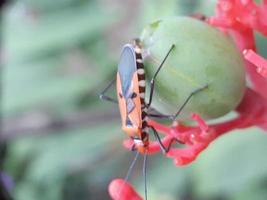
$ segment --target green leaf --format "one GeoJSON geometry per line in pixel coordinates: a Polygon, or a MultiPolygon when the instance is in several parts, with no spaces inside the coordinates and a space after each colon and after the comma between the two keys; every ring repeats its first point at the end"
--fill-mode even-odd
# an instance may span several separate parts
{"type": "MultiPolygon", "coordinates": [[[[193,165],[193,169],[194,187],[195,187],[197,196],[205,198],[219,196],[222,194],[229,196],[237,194],[244,191],[247,185],[257,183],[257,182],[266,180],[267,174],[267,157],[263,155],[267,148],[266,133],[256,128],[250,128],[245,130],[235,131],[230,133],[218,139],[207,148],[201,155],[193,165]]],[[[254,193],[257,191],[252,191],[250,192],[254,193]]]]}
{"type": "Polygon", "coordinates": [[[19,16],[26,22],[21,24],[21,20],[13,19],[12,16],[6,15],[4,19],[4,47],[8,55],[11,55],[10,62],[11,62],[33,58],[37,56],[41,56],[44,54],[52,53],[73,47],[74,47],[102,33],[107,25],[113,22],[115,18],[111,16],[108,12],[103,12],[94,5],[88,4],[88,5],[64,10],[48,15],[41,15],[31,21],[27,21],[27,16],[19,16]]]}

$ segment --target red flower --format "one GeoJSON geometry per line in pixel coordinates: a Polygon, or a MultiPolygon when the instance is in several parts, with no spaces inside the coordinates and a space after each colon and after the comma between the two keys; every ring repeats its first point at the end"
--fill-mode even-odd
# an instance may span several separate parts
{"type": "Polygon", "coordinates": [[[112,181],[109,186],[109,193],[112,199],[115,200],[142,200],[142,199],[129,183],[126,182],[122,179],[116,179],[112,181]]]}
{"type": "MultiPolygon", "coordinates": [[[[267,131],[267,60],[257,54],[254,35],[255,30],[267,37],[267,0],[260,5],[255,4],[252,0],[218,0],[216,8],[216,16],[207,19],[207,23],[217,27],[234,38],[237,46],[244,56],[247,75],[252,85],[248,88],[242,101],[236,109],[237,115],[234,119],[216,124],[211,125],[207,125],[205,121],[196,113],[192,114],[192,119],[198,123],[194,126],[186,126],[179,124],[170,127],[163,125],[151,120],[149,124],[155,128],[159,132],[165,135],[162,141],[164,145],[168,145],[172,138],[176,138],[185,144],[183,148],[177,148],[173,147],[165,156],[173,159],[175,165],[179,166],[188,164],[195,160],[200,153],[214,140],[220,136],[227,133],[232,130],[246,128],[253,126],[257,126],[267,131]]],[[[120,195],[122,200],[131,199],[142,199],[127,182],[125,186],[120,195]]],[[[122,180],[116,180],[111,183],[109,190],[111,195],[114,199],[118,199],[113,196],[119,189],[113,185],[122,185],[122,180]]],[[[160,145],[156,142],[151,142],[148,153],[152,154],[160,151],[160,145]]],[[[128,140],[123,143],[128,149],[132,146],[132,141],[128,140]]]]}
{"type": "Polygon", "coordinates": [[[208,18],[207,22],[214,26],[218,27],[225,30],[228,33],[234,38],[237,45],[241,52],[243,52],[247,61],[246,64],[247,73],[252,83],[252,88],[261,95],[267,99],[267,80],[263,77],[266,77],[267,61],[256,53],[256,48],[254,36],[254,31],[257,31],[263,35],[267,37],[267,1],[264,0],[262,4],[258,5],[251,0],[218,0],[216,8],[216,16],[208,18]],[[262,77],[257,74],[260,73],[262,77]]]}

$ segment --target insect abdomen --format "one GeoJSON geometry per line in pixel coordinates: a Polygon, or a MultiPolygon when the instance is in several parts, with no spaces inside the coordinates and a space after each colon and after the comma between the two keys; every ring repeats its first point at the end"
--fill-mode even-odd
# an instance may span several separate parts
{"type": "Polygon", "coordinates": [[[141,105],[142,115],[142,127],[141,138],[145,146],[147,147],[149,142],[148,130],[149,130],[147,123],[147,110],[145,102],[145,91],[146,85],[145,72],[142,57],[141,53],[141,49],[137,46],[135,47],[136,61],[137,71],[139,88],[139,92],[141,105]]]}
{"type": "Polygon", "coordinates": [[[143,63],[142,58],[141,51],[139,47],[137,45],[135,48],[136,59],[137,73],[138,77],[139,91],[140,99],[142,108],[146,107],[145,106],[145,88],[146,84],[145,79],[145,72],[143,63]]]}

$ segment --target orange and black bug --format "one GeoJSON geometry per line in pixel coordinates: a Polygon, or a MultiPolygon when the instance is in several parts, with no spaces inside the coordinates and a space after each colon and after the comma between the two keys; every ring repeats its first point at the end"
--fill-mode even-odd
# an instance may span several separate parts
{"type": "Polygon", "coordinates": [[[139,40],[135,40],[133,44],[126,44],[123,48],[118,66],[117,76],[100,95],[101,99],[110,101],[119,104],[122,123],[122,130],[133,139],[134,143],[132,150],[136,150],[141,153],[144,154],[149,147],[149,131],[151,128],[156,138],[159,143],[161,148],[164,153],[168,153],[173,140],[167,148],[163,145],[157,132],[152,126],[148,126],[147,122],[150,117],[161,118],[165,118],[173,120],[178,116],[191,97],[196,93],[205,88],[206,87],[200,88],[191,93],[182,105],[174,115],[150,114],[149,109],[152,102],[154,89],[154,83],[157,76],[167,58],[176,45],[172,45],[158,68],[150,82],[150,91],[148,104],[145,102],[146,80],[145,73],[141,51],[141,46],[139,40]],[[110,87],[115,83],[116,79],[117,93],[117,100],[107,96],[105,94],[110,87]]]}
{"type": "MultiPolygon", "coordinates": [[[[145,72],[141,53],[141,49],[137,40],[134,44],[126,44],[123,49],[118,66],[118,70],[116,79],[117,91],[117,95],[118,101],[109,97],[104,94],[111,86],[115,81],[114,79],[110,85],[106,88],[100,96],[100,98],[114,102],[118,102],[121,116],[122,124],[122,130],[133,139],[134,143],[132,150],[136,150],[144,155],[149,146],[149,129],[151,128],[156,135],[156,137],[159,141],[164,152],[167,152],[169,148],[165,148],[162,144],[158,135],[156,131],[153,127],[148,126],[148,109],[150,106],[152,101],[154,85],[154,80],[151,85],[151,89],[150,98],[148,104],[145,103],[145,95],[146,85],[145,72]]],[[[158,70],[159,71],[164,62],[174,47],[174,44],[172,46],[158,70]]],[[[152,80],[156,79],[157,72],[152,80]]]]}
{"type": "MultiPolygon", "coordinates": [[[[134,142],[132,149],[138,152],[134,161],[130,168],[130,172],[139,153],[144,154],[144,174],[146,180],[146,153],[149,148],[149,129],[153,132],[155,137],[159,144],[163,153],[167,153],[175,140],[180,142],[174,138],[167,147],[164,146],[157,132],[153,127],[148,125],[148,121],[149,117],[164,118],[175,120],[176,118],[193,95],[207,87],[200,88],[191,93],[187,98],[183,104],[174,115],[150,114],[149,109],[152,102],[154,89],[154,83],[156,78],[164,63],[176,46],[172,45],[158,68],[150,82],[150,91],[148,103],[145,102],[146,81],[145,72],[141,51],[141,46],[139,40],[135,40],[133,44],[126,44],[123,48],[118,66],[117,75],[115,79],[104,89],[100,96],[101,99],[110,101],[116,103],[118,103],[120,111],[122,123],[122,129],[134,142]],[[105,95],[108,90],[115,82],[116,80],[117,94],[117,100],[105,95]]],[[[127,174],[126,179],[128,179],[129,174],[127,174]]]]}

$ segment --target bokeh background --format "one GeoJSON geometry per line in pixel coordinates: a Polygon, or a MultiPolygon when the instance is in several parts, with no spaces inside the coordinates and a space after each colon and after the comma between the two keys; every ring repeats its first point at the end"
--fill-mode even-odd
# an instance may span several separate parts
{"type": "MultiPolygon", "coordinates": [[[[8,2],[1,11],[1,78],[2,84],[1,115],[2,123],[0,156],[1,180],[9,189],[14,198],[18,200],[102,200],[109,199],[107,190],[108,184],[113,178],[125,176],[134,154],[122,148],[122,140],[127,137],[120,129],[118,108],[111,103],[99,101],[98,95],[113,77],[116,69],[121,47],[132,39],[139,36],[144,26],[151,21],[165,16],[186,15],[197,12],[212,16],[216,0],[64,0],[14,0],[8,2]]],[[[149,199],[162,200],[267,200],[267,135],[256,127],[240,131],[235,131],[222,137],[209,146],[192,165],[176,168],[171,161],[160,154],[148,157],[148,189],[149,199]]],[[[140,193],[144,193],[144,183],[142,173],[142,159],[137,164],[130,180],[140,193]]],[[[262,55],[267,56],[267,40],[257,34],[257,44],[262,55]]]]}

